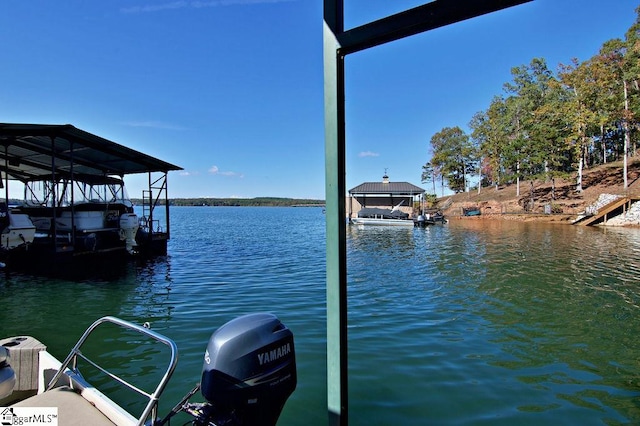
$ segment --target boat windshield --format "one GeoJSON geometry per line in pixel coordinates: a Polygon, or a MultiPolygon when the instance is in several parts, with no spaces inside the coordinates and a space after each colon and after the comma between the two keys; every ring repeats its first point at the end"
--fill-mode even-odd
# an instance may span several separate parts
{"type": "Polygon", "coordinates": [[[57,182],[45,181],[30,181],[25,184],[24,195],[24,201],[26,205],[56,207],[61,207],[86,203],[98,203],[109,204],[118,203],[130,206],[131,203],[123,181],[118,179],[113,179],[108,182],[102,182],[98,183],[78,181],[72,182],[66,179],[62,179],[57,182]]]}

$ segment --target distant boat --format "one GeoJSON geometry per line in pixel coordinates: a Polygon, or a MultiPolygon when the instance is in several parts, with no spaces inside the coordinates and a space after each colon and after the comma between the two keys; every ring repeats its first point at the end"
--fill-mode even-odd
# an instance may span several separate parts
{"type": "Polygon", "coordinates": [[[481,215],[481,211],[479,207],[470,207],[468,208],[463,208],[463,216],[477,216],[481,215]]]}
{"type": "Polygon", "coordinates": [[[415,226],[414,219],[409,218],[409,214],[401,211],[400,206],[405,202],[403,201],[391,209],[369,208],[364,208],[359,211],[356,217],[351,219],[351,223],[357,225],[391,226],[407,226],[411,227],[415,226]]]}
{"type": "Polygon", "coordinates": [[[422,218],[427,225],[432,225],[440,223],[441,224],[445,224],[449,222],[445,217],[441,211],[438,210],[432,211],[428,211],[423,214],[419,216],[418,221],[422,218]]]}
{"type": "Polygon", "coordinates": [[[136,235],[139,228],[138,216],[133,212],[133,205],[127,195],[123,180],[110,176],[99,178],[76,175],[74,181],[62,178],[56,182],[46,181],[27,181],[25,193],[31,195],[12,214],[20,213],[33,223],[36,238],[33,246],[48,250],[53,244],[59,251],[63,246],[77,253],[91,253],[120,250],[133,254],[137,251],[136,235]],[[43,203],[38,200],[57,200],[49,203],[43,203]]]}
{"type": "Polygon", "coordinates": [[[33,243],[35,236],[36,228],[27,214],[20,214],[12,211],[8,208],[6,203],[0,201],[0,252],[5,254],[11,251],[21,249],[26,249],[29,244],[33,243]]]}

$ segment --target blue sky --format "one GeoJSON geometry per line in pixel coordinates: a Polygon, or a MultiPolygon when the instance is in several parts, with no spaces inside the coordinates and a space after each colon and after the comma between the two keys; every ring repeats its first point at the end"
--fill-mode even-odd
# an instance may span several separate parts
{"type": "MultiPolygon", "coordinates": [[[[183,172],[169,173],[169,197],[251,197],[264,196],[324,199],[324,128],[321,0],[123,0],[95,1],[5,0],[0,5],[0,43],[3,59],[0,69],[0,123],[69,124],[185,168],[183,172]]],[[[503,84],[511,80],[510,68],[528,63],[535,57],[544,57],[552,70],[575,57],[583,61],[595,54],[606,40],[621,37],[634,21],[638,0],[537,0],[520,6],[354,54],[346,58],[347,106],[347,187],[381,179],[386,169],[392,181],[406,181],[430,189],[420,182],[421,166],[430,159],[429,140],[442,127],[466,127],[474,113],[486,109],[494,95],[501,94],[503,84]]],[[[345,0],[346,29],[419,5],[421,1],[345,0]]],[[[125,177],[131,197],[140,197],[147,175],[125,177]]]]}

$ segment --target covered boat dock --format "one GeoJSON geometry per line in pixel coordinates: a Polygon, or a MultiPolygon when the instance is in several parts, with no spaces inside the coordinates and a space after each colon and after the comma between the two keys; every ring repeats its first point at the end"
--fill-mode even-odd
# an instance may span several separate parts
{"type": "Polygon", "coordinates": [[[386,172],[381,182],[365,182],[349,190],[349,201],[348,212],[349,218],[356,217],[359,211],[366,208],[381,209],[392,209],[397,206],[399,210],[411,216],[414,212],[414,203],[419,196],[420,205],[422,208],[423,196],[426,190],[407,182],[391,182],[386,172]]]}
{"type": "MultiPolygon", "coordinates": [[[[142,213],[139,224],[138,245],[141,253],[157,254],[166,253],[167,241],[170,237],[167,179],[169,171],[183,170],[182,168],[121,145],[68,124],[61,125],[0,123],[0,168],[1,174],[0,187],[5,189],[5,201],[10,202],[9,181],[18,181],[25,185],[25,200],[27,196],[27,185],[31,182],[46,182],[48,197],[35,207],[52,209],[52,218],[57,218],[63,209],[74,209],[73,191],[69,192],[71,199],[62,200],[66,190],[77,182],[89,185],[121,184],[124,192],[124,175],[148,173],[148,189],[143,191],[142,213]],[[162,213],[155,209],[163,205],[166,211],[162,213]]],[[[66,244],[62,244],[54,237],[47,251],[53,255],[63,252],[80,254],[74,247],[76,227],[73,223],[75,213],[71,211],[72,224],[66,244]]],[[[57,220],[51,220],[52,234],[57,236],[55,229],[57,220]]]]}

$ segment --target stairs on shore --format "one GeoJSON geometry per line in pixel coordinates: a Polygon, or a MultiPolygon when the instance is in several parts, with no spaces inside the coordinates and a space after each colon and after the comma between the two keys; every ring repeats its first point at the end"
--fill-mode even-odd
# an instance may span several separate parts
{"type": "Polygon", "coordinates": [[[621,197],[599,208],[595,214],[581,217],[575,220],[573,223],[578,225],[587,226],[601,222],[606,223],[607,220],[617,215],[625,213],[636,199],[632,199],[628,197],[621,197]]]}

